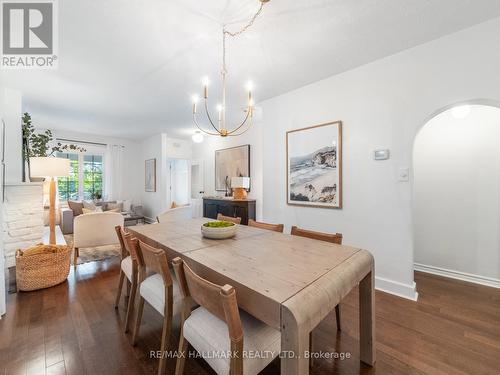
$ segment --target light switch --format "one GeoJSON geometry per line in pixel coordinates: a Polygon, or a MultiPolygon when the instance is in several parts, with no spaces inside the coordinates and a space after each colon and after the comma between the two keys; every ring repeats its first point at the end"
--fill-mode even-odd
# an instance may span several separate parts
{"type": "Polygon", "coordinates": [[[399,181],[402,182],[408,182],[409,180],[409,168],[405,167],[399,169],[398,178],[399,181]]]}
{"type": "Polygon", "coordinates": [[[380,150],[376,150],[373,152],[373,156],[374,160],[380,161],[381,160],[388,160],[390,156],[390,150],[386,149],[378,149],[380,150]]]}

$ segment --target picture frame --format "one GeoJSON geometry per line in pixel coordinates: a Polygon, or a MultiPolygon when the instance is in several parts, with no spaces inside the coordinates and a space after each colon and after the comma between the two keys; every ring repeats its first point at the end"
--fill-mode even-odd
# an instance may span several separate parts
{"type": "Polygon", "coordinates": [[[155,158],[153,159],[149,159],[145,161],[145,191],[148,192],[156,192],[156,160],[155,158]]]}
{"type": "Polygon", "coordinates": [[[287,205],[341,209],[343,192],[342,185],[342,121],[336,121],[288,131],[286,135],[286,167],[287,205]]]}
{"type": "Polygon", "coordinates": [[[251,177],[250,172],[250,144],[244,145],[217,150],[215,152],[215,191],[226,191],[226,186],[225,181],[227,176],[230,182],[231,177],[251,177]]]}

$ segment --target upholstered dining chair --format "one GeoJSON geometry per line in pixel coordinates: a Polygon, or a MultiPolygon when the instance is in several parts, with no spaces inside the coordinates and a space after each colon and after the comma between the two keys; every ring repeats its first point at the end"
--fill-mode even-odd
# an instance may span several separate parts
{"type": "Polygon", "coordinates": [[[158,374],[162,375],[165,371],[166,357],[164,354],[167,348],[172,327],[172,318],[181,312],[182,308],[182,299],[179,292],[178,284],[172,277],[169,269],[166,255],[163,250],[157,249],[139,241],[139,246],[137,247],[139,271],[139,301],[132,341],[132,345],[136,345],[141,323],[144,306],[145,301],[164,317],[161,341],[161,353],[158,374]],[[153,273],[148,277],[148,271],[153,273]]]}
{"type": "Polygon", "coordinates": [[[283,224],[272,224],[261,222],[256,221],[252,219],[248,219],[248,226],[278,232],[283,234],[284,226],[283,224]]]}
{"type": "Polygon", "coordinates": [[[115,304],[115,309],[117,309],[122,292],[123,284],[126,277],[127,287],[128,303],[125,324],[125,333],[128,332],[134,306],[138,280],[138,267],[136,247],[137,240],[134,240],[130,234],[124,231],[123,227],[117,225],[115,228],[119,241],[121,249],[121,255],[120,272],[118,289],[115,304]]]}
{"type": "Polygon", "coordinates": [[[193,209],[191,205],[181,206],[174,208],[169,209],[162,213],[157,216],[157,222],[160,223],[172,221],[177,221],[191,219],[193,216],[193,209]]]}
{"type": "Polygon", "coordinates": [[[193,272],[189,266],[179,258],[174,258],[173,264],[183,299],[181,331],[175,374],[179,375],[183,373],[187,348],[190,343],[198,352],[211,353],[232,353],[232,356],[215,356],[205,359],[211,368],[218,374],[229,374],[233,375],[248,374],[257,374],[261,371],[280,353],[281,341],[281,332],[265,324],[238,308],[236,293],[235,289],[228,285],[220,286],[202,278],[193,272]],[[243,355],[244,351],[248,353],[252,352],[263,351],[271,355],[260,358],[248,358],[243,355]],[[192,302],[196,303],[201,306],[191,311],[192,302]]]}
{"type": "MultiPolygon", "coordinates": [[[[294,235],[309,238],[341,245],[343,237],[342,234],[338,233],[333,234],[314,231],[299,228],[296,226],[292,226],[291,231],[291,235],[294,235]]],[[[338,303],[335,307],[336,321],[337,330],[341,332],[341,313],[340,306],[338,303]]],[[[312,351],[312,331],[310,334],[310,351],[312,351]]],[[[312,366],[313,361],[311,356],[310,363],[312,366]]]]}
{"type": "Polygon", "coordinates": [[[217,220],[221,221],[225,221],[230,222],[237,224],[241,224],[241,217],[232,217],[223,215],[219,213],[218,212],[217,219],[217,220]]]}

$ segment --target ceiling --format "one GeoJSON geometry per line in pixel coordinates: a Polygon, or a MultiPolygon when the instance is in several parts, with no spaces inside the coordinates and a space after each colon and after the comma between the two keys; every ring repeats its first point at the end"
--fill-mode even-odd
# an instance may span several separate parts
{"type": "MultiPolygon", "coordinates": [[[[201,77],[208,75],[213,83],[210,87],[211,109],[216,107],[221,57],[221,23],[227,24],[230,30],[240,28],[260,6],[258,0],[101,0],[66,0],[59,2],[59,66],[58,70],[1,71],[0,78],[5,85],[22,91],[24,109],[30,111],[37,126],[132,138],[142,138],[160,132],[184,139],[193,133],[190,98],[194,92],[201,94],[201,77]]],[[[498,0],[272,0],[265,6],[261,16],[247,33],[228,42],[229,106],[238,116],[245,100],[244,84],[250,79],[254,82],[257,102],[350,69],[499,16],[500,8],[498,0]]]]}

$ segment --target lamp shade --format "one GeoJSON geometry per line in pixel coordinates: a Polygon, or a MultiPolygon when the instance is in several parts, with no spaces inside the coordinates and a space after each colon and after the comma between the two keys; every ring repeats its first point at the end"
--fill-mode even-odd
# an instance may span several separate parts
{"type": "Polygon", "coordinates": [[[31,177],[68,177],[70,174],[70,161],[69,159],[53,157],[31,157],[30,160],[30,173],[31,177]]]}
{"type": "Polygon", "coordinates": [[[250,187],[250,178],[248,177],[232,177],[231,180],[231,188],[240,188],[249,189],[250,187]]]}

